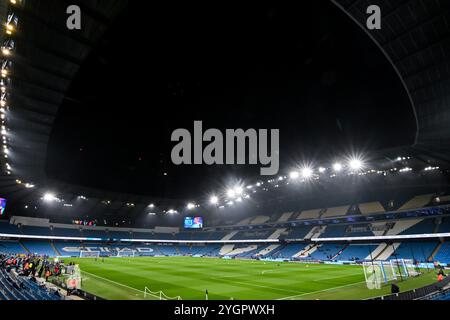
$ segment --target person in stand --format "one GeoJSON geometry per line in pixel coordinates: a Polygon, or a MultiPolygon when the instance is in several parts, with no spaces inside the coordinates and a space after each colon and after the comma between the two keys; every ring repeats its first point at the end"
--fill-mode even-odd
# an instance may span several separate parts
{"type": "Polygon", "coordinates": [[[392,294],[396,294],[400,292],[400,288],[395,284],[392,284],[391,287],[391,292],[392,294]]]}
{"type": "Polygon", "coordinates": [[[49,278],[51,274],[50,269],[47,269],[45,273],[45,278],[46,282],[48,282],[48,278],[49,278]]]}

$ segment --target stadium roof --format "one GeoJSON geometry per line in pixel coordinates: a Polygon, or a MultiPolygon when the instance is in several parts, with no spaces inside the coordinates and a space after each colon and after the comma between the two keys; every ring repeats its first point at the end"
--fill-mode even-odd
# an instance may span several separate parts
{"type": "MultiPolygon", "coordinates": [[[[16,34],[17,44],[11,79],[12,89],[9,95],[10,104],[14,107],[8,118],[8,128],[12,134],[9,138],[13,153],[10,160],[14,167],[13,176],[3,176],[0,182],[3,191],[23,200],[37,198],[36,191],[17,184],[16,178],[38,185],[57,188],[58,192],[76,195],[86,191],[101,201],[113,197],[128,203],[148,202],[149,198],[124,194],[113,194],[49,180],[45,172],[48,142],[57,113],[78,70],[115,18],[129,3],[124,0],[112,0],[104,1],[80,0],[75,2],[81,6],[84,17],[82,30],[69,33],[64,28],[66,7],[74,1],[48,0],[24,1],[14,9],[19,18],[19,27],[16,34]]],[[[418,0],[400,1],[376,1],[383,9],[383,29],[366,33],[377,45],[395,69],[405,86],[415,113],[418,129],[414,146],[407,146],[403,149],[391,151],[392,155],[401,152],[411,155],[415,154],[426,163],[430,159],[443,162],[450,160],[450,110],[448,93],[450,89],[450,24],[449,3],[445,0],[428,1],[418,0]]],[[[331,0],[351,19],[363,29],[365,24],[367,2],[363,0],[331,0]]]]}

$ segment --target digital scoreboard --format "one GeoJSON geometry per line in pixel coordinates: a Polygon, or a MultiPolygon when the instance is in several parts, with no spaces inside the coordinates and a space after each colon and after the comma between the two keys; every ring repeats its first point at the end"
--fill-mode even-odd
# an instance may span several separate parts
{"type": "Polygon", "coordinates": [[[198,216],[196,217],[185,217],[184,222],[184,228],[187,229],[202,229],[203,227],[203,218],[198,216]]]}

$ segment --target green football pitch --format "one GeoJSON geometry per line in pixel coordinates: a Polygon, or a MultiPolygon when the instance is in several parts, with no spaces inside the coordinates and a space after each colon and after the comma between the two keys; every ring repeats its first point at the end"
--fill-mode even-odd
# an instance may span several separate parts
{"type": "MultiPolygon", "coordinates": [[[[162,291],[168,297],[180,297],[184,300],[204,300],[207,289],[209,299],[231,300],[245,300],[305,299],[309,300],[324,299],[342,300],[347,299],[364,299],[389,294],[390,286],[385,286],[378,290],[368,290],[365,284],[362,266],[267,262],[252,260],[233,260],[214,258],[171,257],[136,257],[134,258],[107,258],[103,259],[77,258],[66,260],[79,264],[82,272],[82,289],[103,298],[121,300],[159,299],[159,293],[144,295],[145,287],[154,292],[162,291]]],[[[435,281],[436,277],[435,272],[429,271],[420,276],[399,282],[400,290],[405,291],[424,286],[435,281]]]]}

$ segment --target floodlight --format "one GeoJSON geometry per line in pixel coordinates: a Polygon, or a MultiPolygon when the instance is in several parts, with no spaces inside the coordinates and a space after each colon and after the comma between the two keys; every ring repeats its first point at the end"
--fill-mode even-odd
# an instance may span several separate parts
{"type": "Polygon", "coordinates": [[[354,158],[349,161],[349,166],[352,170],[356,171],[362,169],[363,165],[363,163],[360,159],[354,158]]]}
{"type": "Polygon", "coordinates": [[[313,173],[313,170],[312,169],[308,167],[304,167],[301,172],[302,177],[305,179],[307,179],[311,177],[313,173]]]}
{"type": "Polygon", "coordinates": [[[210,199],[210,203],[214,205],[218,203],[219,200],[217,196],[212,196],[210,199]]]}
{"type": "Polygon", "coordinates": [[[340,163],[337,163],[333,164],[333,170],[336,172],[338,172],[342,170],[342,164],[340,163]]]}
{"type": "Polygon", "coordinates": [[[230,198],[234,198],[236,194],[235,191],[236,190],[230,189],[227,191],[227,196],[230,198]]]}
{"type": "Polygon", "coordinates": [[[187,209],[190,210],[194,209],[195,208],[195,204],[193,203],[188,203],[187,205],[187,209]]]}
{"type": "Polygon", "coordinates": [[[46,202],[52,202],[56,200],[56,198],[54,194],[50,193],[46,193],[46,195],[45,193],[42,199],[46,202]]]}
{"type": "Polygon", "coordinates": [[[291,171],[289,175],[290,179],[293,179],[294,180],[299,178],[299,172],[295,171],[291,171]]]}

